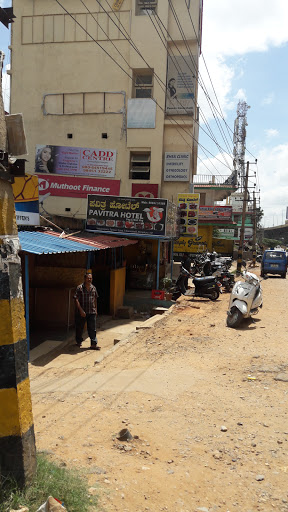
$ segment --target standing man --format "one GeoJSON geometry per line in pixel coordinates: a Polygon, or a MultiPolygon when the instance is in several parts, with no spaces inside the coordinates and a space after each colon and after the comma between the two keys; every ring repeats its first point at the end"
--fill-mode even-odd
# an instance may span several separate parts
{"type": "Polygon", "coordinates": [[[76,335],[76,343],[78,347],[81,347],[83,339],[82,337],[85,323],[87,321],[87,329],[91,342],[91,349],[100,350],[97,344],[96,329],[97,303],[98,294],[95,286],[92,285],[92,274],[87,272],[84,276],[84,283],[78,286],[74,297],[76,305],[75,319],[76,335]]]}

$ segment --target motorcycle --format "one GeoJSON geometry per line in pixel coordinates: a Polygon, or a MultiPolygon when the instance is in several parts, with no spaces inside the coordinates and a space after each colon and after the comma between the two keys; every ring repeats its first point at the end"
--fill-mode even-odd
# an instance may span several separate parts
{"type": "Polygon", "coordinates": [[[244,318],[248,318],[258,313],[260,307],[261,309],[263,304],[262,297],[262,291],[259,278],[254,274],[244,270],[242,274],[244,281],[237,281],[234,285],[231,293],[229,305],[229,309],[227,313],[227,326],[233,328],[238,327],[244,318]]]}
{"type": "Polygon", "coordinates": [[[225,267],[221,268],[212,274],[219,280],[219,281],[225,290],[226,292],[230,292],[235,282],[235,276],[225,267]]]}
{"type": "Polygon", "coordinates": [[[191,296],[198,297],[208,298],[213,301],[217,300],[221,291],[221,284],[216,277],[212,276],[196,278],[184,268],[181,266],[180,272],[175,285],[174,289],[170,291],[172,291],[172,300],[177,300],[182,294],[185,295],[187,291],[185,286],[185,282],[189,277],[193,279],[193,283],[195,287],[194,292],[191,296]]]}

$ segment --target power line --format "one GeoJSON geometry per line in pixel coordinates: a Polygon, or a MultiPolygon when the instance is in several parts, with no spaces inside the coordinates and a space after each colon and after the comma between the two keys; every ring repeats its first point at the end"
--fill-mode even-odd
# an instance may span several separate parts
{"type": "MultiPolygon", "coordinates": [[[[58,4],[75,22],[79,26],[104,52],[132,81],[135,85],[135,81],[133,78],[104,48],[100,44],[81,24],[61,3],[59,0],[55,0],[58,4]]],[[[202,148],[202,150],[205,150],[204,146],[200,144],[197,140],[192,134],[192,133],[185,130],[182,125],[175,120],[171,115],[169,121],[174,121],[178,126],[202,148]]],[[[206,150],[211,156],[217,160],[223,165],[231,169],[227,166],[207,149],[206,150]]],[[[165,113],[165,111],[154,98],[151,98],[160,109],[165,113]]],[[[186,143],[188,142],[184,139],[186,143]]]]}

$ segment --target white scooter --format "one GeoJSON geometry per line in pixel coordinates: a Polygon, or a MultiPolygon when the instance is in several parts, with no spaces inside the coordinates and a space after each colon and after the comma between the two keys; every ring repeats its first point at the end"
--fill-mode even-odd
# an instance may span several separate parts
{"type": "Polygon", "coordinates": [[[235,282],[231,293],[229,305],[229,309],[227,313],[227,326],[233,328],[238,327],[243,318],[248,318],[253,315],[258,313],[258,309],[262,307],[263,303],[262,298],[262,291],[259,278],[254,274],[245,270],[244,270],[242,274],[244,281],[239,281],[235,282]]]}

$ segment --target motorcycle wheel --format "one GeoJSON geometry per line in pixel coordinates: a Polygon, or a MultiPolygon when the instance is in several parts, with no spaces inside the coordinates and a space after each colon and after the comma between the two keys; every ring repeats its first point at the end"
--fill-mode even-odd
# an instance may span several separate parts
{"type": "Polygon", "coordinates": [[[218,298],[220,294],[219,290],[217,289],[213,289],[213,291],[212,289],[210,293],[209,291],[209,299],[212,301],[216,301],[218,298]]]}
{"type": "Polygon", "coordinates": [[[235,328],[239,326],[243,318],[243,316],[239,309],[235,307],[234,306],[231,310],[231,315],[228,315],[227,318],[227,326],[231,328],[235,328]]]}

